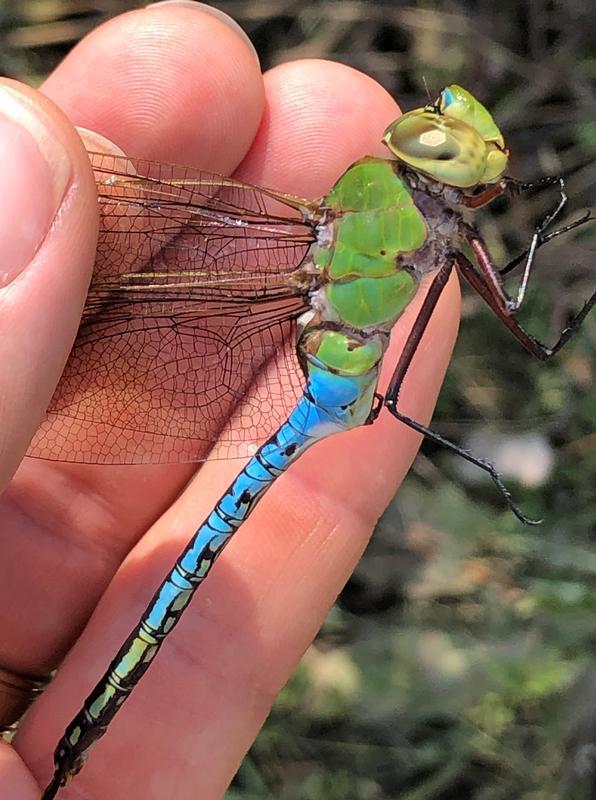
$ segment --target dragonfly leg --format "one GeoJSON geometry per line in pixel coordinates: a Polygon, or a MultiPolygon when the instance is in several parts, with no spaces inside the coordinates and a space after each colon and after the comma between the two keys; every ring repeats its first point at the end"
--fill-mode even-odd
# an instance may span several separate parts
{"type": "Polygon", "coordinates": [[[466,207],[475,210],[483,207],[491,202],[497,197],[504,193],[508,187],[510,179],[504,178],[497,183],[489,186],[479,193],[470,195],[462,195],[459,202],[466,207]]]}
{"type": "Polygon", "coordinates": [[[546,183],[550,184],[558,182],[559,186],[559,198],[556,205],[535,229],[528,248],[523,253],[500,270],[493,263],[490,255],[484,243],[472,228],[465,227],[463,234],[472,248],[479,267],[498,302],[506,313],[514,313],[520,308],[526,293],[528,283],[536,252],[540,245],[560,234],[586,222],[590,219],[590,215],[585,215],[571,224],[549,234],[544,234],[547,229],[561,212],[567,202],[567,197],[563,178],[549,178],[533,184],[512,183],[522,190],[538,185],[546,183]],[[514,299],[505,291],[502,281],[502,276],[511,270],[525,258],[523,275],[514,299]]]}
{"type": "Polygon", "coordinates": [[[370,413],[368,418],[364,424],[367,425],[373,424],[378,417],[384,405],[385,397],[376,391],[374,397],[374,402],[370,413]]]}
{"type": "MultiPolygon", "coordinates": [[[[536,250],[544,244],[552,239],[586,223],[593,219],[591,212],[587,211],[586,213],[574,221],[547,234],[541,234],[536,245],[536,250]]],[[[503,276],[511,271],[527,258],[531,247],[528,247],[521,253],[510,261],[503,267],[499,269],[499,274],[503,276]]]]}
{"type": "Polygon", "coordinates": [[[554,176],[547,176],[530,181],[523,181],[509,176],[503,179],[507,188],[513,193],[521,194],[523,192],[532,189],[541,189],[561,182],[561,177],[556,175],[554,176]]]}
{"type": "Polygon", "coordinates": [[[466,207],[471,209],[476,210],[485,206],[509,189],[511,189],[519,193],[534,188],[548,186],[562,181],[560,177],[547,177],[531,182],[523,182],[511,177],[504,177],[495,184],[487,186],[477,194],[467,195],[462,195],[459,202],[466,207]]]}
{"type": "Polygon", "coordinates": [[[493,481],[499,492],[517,518],[528,524],[538,524],[541,520],[534,520],[526,516],[514,502],[509,491],[502,481],[493,464],[472,454],[472,453],[400,412],[397,407],[400,389],[409,367],[436,305],[452,271],[455,261],[453,260],[440,269],[434,279],[420,310],[394,372],[384,399],[384,405],[393,416],[407,426],[420,433],[428,439],[450,450],[487,473],[493,481]]]}
{"type": "Polygon", "coordinates": [[[564,180],[561,176],[558,180],[559,184],[559,200],[556,206],[550,211],[539,225],[535,229],[530,241],[522,278],[518,290],[516,299],[509,303],[509,310],[513,312],[518,310],[522,303],[525,295],[532,265],[540,238],[555,219],[559,215],[566,204],[568,199],[565,190],[564,180]]]}
{"type": "Polygon", "coordinates": [[[504,309],[500,299],[494,291],[493,285],[486,280],[484,274],[480,274],[463,254],[457,253],[456,258],[458,267],[462,275],[471,286],[475,290],[522,345],[527,350],[534,356],[543,361],[547,360],[562,348],[573,336],[577,331],[587,315],[596,303],[596,291],[587,299],[580,310],[572,319],[567,327],[563,330],[556,343],[550,347],[546,346],[531,335],[508,310],[504,309]]]}

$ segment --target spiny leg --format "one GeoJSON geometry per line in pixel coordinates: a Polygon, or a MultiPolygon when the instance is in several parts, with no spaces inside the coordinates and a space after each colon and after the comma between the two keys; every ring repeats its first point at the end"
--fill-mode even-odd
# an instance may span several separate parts
{"type": "Polygon", "coordinates": [[[508,310],[514,312],[519,309],[524,299],[530,275],[531,268],[534,261],[539,239],[556,218],[561,212],[567,202],[567,196],[565,192],[565,185],[562,176],[559,180],[560,194],[558,203],[535,229],[529,245],[528,252],[521,281],[518,290],[516,299],[508,303],[508,310]]]}
{"type": "Polygon", "coordinates": [[[473,210],[477,210],[489,204],[497,197],[509,191],[519,194],[524,191],[534,188],[550,186],[556,183],[560,183],[563,180],[558,176],[550,176],[529,182],[524,182],[508,176],[502,178],[495,184],[489,185],[485,185],[480,192],[469,195],[462,195],[458,202],[462,205],[473,210]]]}
{"type": "Polygon", "coordinates": [[[541,189],[561,182],[561,176],[556,175],[554,176],[546,176],[530,181],[524,181],[508,176],[504,178],[505,188],[513,194],[514,193],[520,194],[531,189],[541,189]]]}
{"type": "MultiPolygon", "coordinates": [[[[536,232],[532,238],[525,264],[524,271],[516,299],[512,298],[505,289],[499,270],[493,262],[492,258],[484,242],[473,226],[463,225],[462,230],[464,236],[473,251],[478,267],[497,302],[505,313],[511,314],[518,310],[524,297],[532,265],[534,261],[537,244],[536,232]]],[[[561,206],[557,206],[557,214],[561,206]]]]}
{"type": "Polygon", "coordinates": [[[393,416],[404,424],[420,433],[428,439],[450,450],[487,473],[512,511],[519,520],[528,524],[538,524],[541,520],[534,520],[524,515],[513,500],[509,491],[500,478],[493,464],[472,454],[468,451],[400,412],[397,407],[400,389],[411,362],[438,301],[452,271],[455,261],[451,259],[435,276],[419,312],[394,372],[385,396],[384,405],[393,416]]]}
{"type": "Polygon", "coordinates": [[[546,346],[530,334],[511,313],[504,310],[498,296],[495,295],[492,284],[485,280],[484,275],[479,274],[470,261],[463,254],[457,253],[456,258],[458,267],[462,275],[522,345],[527,350],[534,356],[542,361],[546,361],[561,349],[576,333],[587,315],[596,303],[596,289],[585,302],[581,309],[572,319],[567,327],[563,330],[555,344],[551,347],[546,346]]]}
{"type": "Polygon", "coordinates": [[[477,210],[487,205],[505,192],[509,185],[511,179],[503,178],[498,183],[486,186],[479,193],[468,195],[462,194],[458,201],[462,205],[473,210],[477,210]]]}
{"type": "Polygon", "coordinates": [[[534,188],[559,184],[559,200],[555,206],[535,229],[528,248],[502,268],[496,268],[478,235],[472,227],[463,226],[463,231],[477,258],[478,265],[499,301],[505,311],[513,313],[519,309],[524,299],[536,252],[542,244],[587,222],[592,218],[589,212],[573,222],[550,233],[545,232],[562,210],[567,202],[563,177],[547,177],[533,182],[523,182],[507,177],[492,186],[487,186],[481,193],[461,197],[459,202],[468,208],[477,209],[485,206],[508,189],[513,189],[519,193],[534,188]],[[505,291],[501,277],[511,271],[525,259],[524,271],[515,300],[505,291]]]}
{"type": "MultiPolygon", "coordinates": [[[[586,223],[593,219],[591,212],[588,211],[578,219],[547,234],[541,234],[536,247],[536,250],[549,241],[586,223]]],[[[511,271],[527,258],[530,250],[528,246],[524,251],[514,258],[503,267],[499,269],[499,274],[503,276],[511,271]]]]}

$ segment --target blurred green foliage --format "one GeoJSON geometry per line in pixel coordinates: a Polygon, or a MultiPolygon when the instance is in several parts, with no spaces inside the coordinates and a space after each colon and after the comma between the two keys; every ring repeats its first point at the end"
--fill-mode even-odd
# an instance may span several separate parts
{"type": "MultiPolygon", "coordinates": [[[[288,683],[229,791],[228,800],[463,800],[585,800],[596,797],[596,452],[594,374],[596,320],[593,314],[573,343],[549,364],[534,363],[476,297],[465,295],[460,339],[436,411],[434,427],[458,442],[484,436],[488,450],[478,454],[493,458],[501,440],[514,447],[528,430],[542,446],[521,453],[530,468],[506,475],[513,493],[525,512],[546,519],[540,527],[523,527],[503,507],[493,488],[449,455],[426,445],[396,500],[384,515],[361,563],[293,678],[288,683]]],[[[560,223],[574,219],[592,203],[595,176],[596,128],[594,9],[576,0],[531,0],[411,2],[304,2],[223,0],[214,4],[236,17],[253,38],[265,68],[289,59],[316,56],[343,61],[375,77],[408,109],[450,81],[465,84],[493,110],[512,150],[512,173],[525,180],[552,174],[565,175],[570,201],[560,223]]],[[[0,67],[4,73],[36,84],[83,34],[107,16],[145,3],[41,0],[5,3],[0,6],[0,67]]],[[[541,252],[522,318],[530,331],[550,342],[594,286],[596,226],[592,225],[550,242],[541,252]]],[[[480,218],[480,228],[501,264],[526,246],[533,227],[557,199],[551,190],[510,198],[480,218]]]]}

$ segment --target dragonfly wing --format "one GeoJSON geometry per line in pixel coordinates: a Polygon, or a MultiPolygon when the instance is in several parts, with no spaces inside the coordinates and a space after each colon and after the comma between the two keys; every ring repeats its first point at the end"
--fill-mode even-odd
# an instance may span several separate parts
{"type": "Polygon", "coordinates": [[[77,340],[45,418],[31,446],[29,455],[73,462],[111,464],[203,461],[217,440],[217,458],[249,455],[283,420],[299,395],[304,381],[295,353],[295,318],[306,308],[306,293],[291,278],[297,266],[305,259],[314,237],[312,225],[290,206],[283,217],[281,202],[238,182],[196,171],[109,157],[110,177],[99,183],[102,217],[96,265],[77,340]]]}

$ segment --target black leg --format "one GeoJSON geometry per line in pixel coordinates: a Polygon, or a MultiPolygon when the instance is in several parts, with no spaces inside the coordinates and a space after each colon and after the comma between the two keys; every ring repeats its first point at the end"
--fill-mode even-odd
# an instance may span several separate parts
{"type": "Polygon", "coordinates": [[[511,189],[519,193],[534,188],[541,188],[558,183],[560,188],[558,203],[535,230],[528,247],[520,254],[498,270],[500,276],[506,275],[525,260],[524,274],[519,287],[516,300],[508,299],[508,309],[513,312],[517,311],[521,305],[525,294],[531,268],[537,249],[550,240],[590,221],[593,217],[589,211],[577,220],[546,235],[545,231],[559,214],[567,202],[564,179],[560,177],[547,177],[531,182],[523,182],[510,178],[505,179],[506,188],[511,189]]]}
{"type": "MultiPolygon", "coordinates": [[[[480,274],[476,275],[483,284],[486,293],[491,295],[493,301],[489,302],[488,297],[482,294],[484,298],[503,321],[515,333],[515,325],[510,325],[505,322],[505,317],[513,315],[519,308],[523,299],[531,265],[538,245],[530,249],[517,297],[514,301],[504,289],[501,276],[484,242],[474,228],[464,224],[462,231],[474,254],[480,274]]],[[[585,303],[568,328],[564,332],[561,338],[553,348],[545,348],[541,346],[544,352],[542,357],[551,355],[562,347],[565,342],[573,335],[594,303],[594,293],[585,303]]],[[[469,261],[464,257],[464,261],[471,265],[469,261]]],[[[470,281],[476,290],[481,291],[470,281]]],[[[555,212],[550,215],[551,222],[555,212]]],[[[576,223],[571,226],[576,228],[576,223]]]]}
{"type": "Polygon", "coordinates": [[[512,499],[511,494],[501,480],[493,465],[489,462],[479,458],[418,422],[402,414],[397,407],[400,389],[408,369],[441,294],[453,269],[453,261],[440,269],[433,281],[418,315],[392,377],[383,404],[393,416],[404,424],[422,434],[428,439],[450,450],[489,474],[501,495],[517,518],[528,524],[538,524],[541,520],[534,520],[524,515],[512,499]]]}
{"type": "Polygon", "coordinates": [[[433,280],[418,314],[395,369],[386,394],[386,398],[394,398],[396,402],[399,390],[414,355],[442,292],[452,272],[455,262],[455,255],[447,264],[440,268],[433,280]]]}
{"type": "MultiPolygon", "coordinates": [[[[550,240],[571,230],[584,224],[593,219],[590,210],[584,214],[584,215],[573,222],[547,234],[541,234],[535,249],[537,249],[550,240]]],[[[526,248],[525,250],[509,262],[503,268],[499,269],[499,274],[502,276],[510,272],[523,261],[527,258],[530,248],[526,248]]]]}
{"type": "Polygon", "coordinates": [[[560,185],[561,177],[559,176],[547,176],[531,181],[522,181],[509,176],[503,179],[505,183],[505,188],[513,194],[520,194],[531,189],[541,189],[559,183],[560,185]]]}
{"type": "Polygon", "coordinates": [[[562,332],[556,343],[551,347],[545,346],[524,329],[522,325],[512,316],[510,311],[505,310],[500,300],[495,294],[492,286],[485,279],[485,275],[478,272],[470,261],[463,254],[459,253],[456,256],[457,265],[462,275],[522,345],[527,350],[534,356],[542,361],[546,361],[562,348],[576,333],[587,315],[596,303],[596,290],[588,299],[578,313],[574,316],[569,324],[562,332]]]}
{"type": "Polygon", "coordinates": [[[459,446],[419,423],[404,415],[386,398],[386,405],[391,414],[402,423],[422,434],[428,439],[450,450],[487,473],[491,478],[499,492],[515,516],[523,523],[533,525],[541,524],[542,520],[533,519],[525,515],[513,500],[511,494],[501,479],[493,464],[488,461],[475,456],[469,451],[459,446]]]}
{"type": "Polygon", "coordinates": [[[531,269],[540,238],[558,215],[559,215],[567,202],[567,196],[565,192],[565,185],[562,176],[559,180],[560,195],[558,203],[536,228],[530,242],[528,250],[523,274],[515,300],[509,302],[508,307],[509,311],[514,312],[519,309],[523,301],[526,291],[531,269]]]}
{"type": "Polygon", "coordinates": [[[495,266],[485,244],[471,226],[463,226],[462,230],[465,237],[472,248],[479,268],[482,273],[489,288],[504,312],[514,314],[521,306],[525,295],[537,249],[547,241],[586,222],[591,218],[589,213],[571,224],[549,234],[544,233],[563,209],[567,201],[563,178],[548,178],[532,183],[522,183],[509,178],[501,182],[507,187],[523,191],[536,186],[559,184],[559,200],[555,206],[535,229],[528,248],[519,256],[500,269],[495,266]],[[511,297],[504,288],[501,277],[510,271],[525,259],[524,270],[515,298],[511,297]]]}

